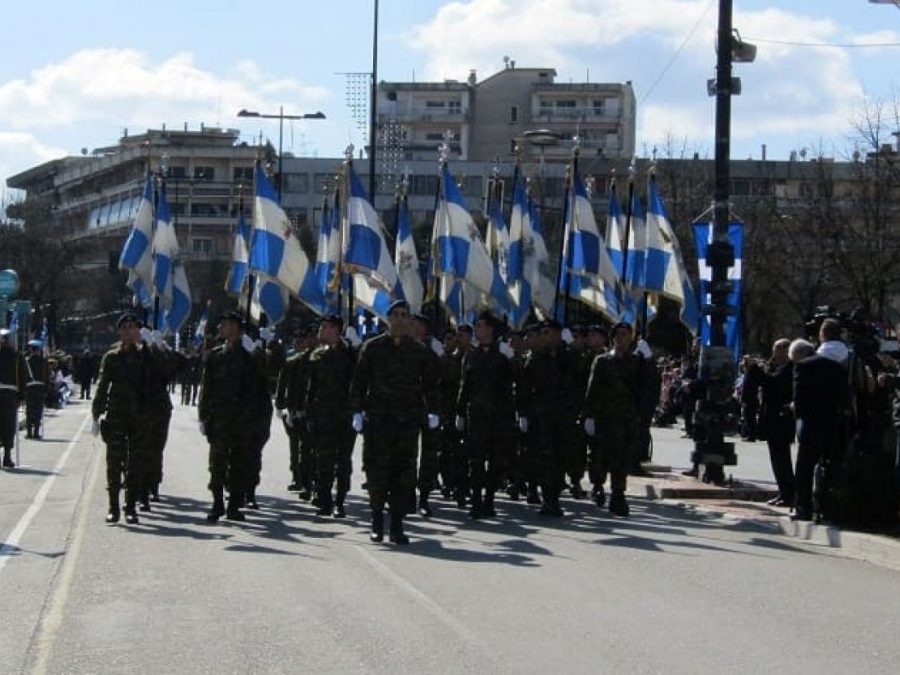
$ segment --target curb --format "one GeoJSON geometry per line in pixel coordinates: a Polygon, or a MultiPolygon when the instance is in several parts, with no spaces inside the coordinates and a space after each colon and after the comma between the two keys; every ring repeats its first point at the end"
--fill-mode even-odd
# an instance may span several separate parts
{"type": "Polygon", "coordinates": [[[782,517],[777,520],[780,533],[788,537],[798,539],[815,546],[826,548],[837,549],[849,557],[900,571],[900,540],[882,535],[843,530],[831,525],[823,525],[808,521],[793,521],[788,517],[782,517]]]}

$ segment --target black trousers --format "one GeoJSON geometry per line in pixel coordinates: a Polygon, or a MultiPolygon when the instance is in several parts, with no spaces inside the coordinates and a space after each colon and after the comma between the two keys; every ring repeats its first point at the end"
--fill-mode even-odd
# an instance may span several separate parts
{"type": "Polygon", "coordinates": [[[813,433],[801,433],[795,472],[795,505],[797,510],[811,512],[813,507],[813,483],[816,465],[820,462],[835,457],[837,449],[840,443],[840,432],[837,428],[817,430],[813,433]]]}
{"type": "Polygon", "coordinates": [[[790,436],[770,434],[767,440],[773,474],[777,483],[780,497],[785,501],[792,505],[795,495],[795,479],[791,456],[791,440],[790,436]]]}

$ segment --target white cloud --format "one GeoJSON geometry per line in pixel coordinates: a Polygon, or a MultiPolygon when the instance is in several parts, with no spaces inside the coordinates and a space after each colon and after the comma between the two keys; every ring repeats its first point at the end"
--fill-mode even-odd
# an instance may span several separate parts
{"type": "Polygon", "coordinates": [[[240,108],[270,108],[282,103],[304,109],[317,104],[328,96],[326,90],[290,79],[273,77],[251,62],[239,63],[225,76],[198,67],[191,53],[180,53],[154,64],[145,53],[132,49],[84,49],[61,61],[49,64],[32,72],[29,77],[0,84],[0,126],[19,130],[70,126],[85,122],[107,122],[119,126],[156,126],[165,121],[174,123],[207,121],[221,113],[230,117],[240,108]]]}
{"type": "MultiPolygon", "coordinates": [[[[698,26],[672,67],[638,112],[638,149],[671,137],[688,139],[695,145],[711,145],[713,136],[713,102],[705,96],[705,79],[714,77],[716,12],[708,0],[474,0],[444,4],[431,20],[414,28],[409,37],[410,44],[424,54],[429,79],[464,78],[470,68],[477,68],[480,79],[502,68],[501,57],[506,53],[521,66],[556,67],[560,81],[581,80],[589,68],[592,80],[633,81],[639,102],[683,40],[698,26]]],[[[782,136],[784,143],[807,143],[812,139],[845,134],[864,91],[847,50],[802,47],[759,42],[756,62],[736,65],[733,73],[743,81],[743,95],[734,99],[733,138],[755,145],[782,136]]],[[[897,41],[891,30],[857,36],[836,21],[772,7],[751,11],[736,10],[734,22],[748,41],[755,37],[790,42],[872,42],[897,41]]]]}
{"type": "MultiPolygon", "coordinates": [[[[14,174],[29,166],[33,166],[50,160],[62,157],[67,154],[64,149],[48,145],[38,140],[34,135],[24,132],[0,132],[0,177],[4,178],[14,174]]],[[[0,185],[0,193],[6,193],[5,180],[0,185]]]]}

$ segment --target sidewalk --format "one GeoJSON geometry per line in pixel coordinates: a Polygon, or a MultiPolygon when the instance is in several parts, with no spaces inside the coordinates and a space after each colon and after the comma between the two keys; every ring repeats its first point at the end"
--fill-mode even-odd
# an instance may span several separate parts
{"type": "Polygon", "coordinates": [[[629,477],[629,492],[644,495],[648,498],[679,507],[688,511],[717,514],[730,521],[749,524],[799,540],[813,546],[836,549],[846,556],[900,571],[900,536],[854,531],[831,525],[791,521],[787,509],[769,506],[765,502],[777,494],[768,465],[768,452],[764,442],[749,443],[735,439],[738,458],[738,466],[725,468],[732,481],[727,487],[720,487],[681,475],[681,471],[688,468],[692,444],[691,439],[681,438],[680,429],[653,427],[652,432],[654,443],[653,463],[647,466],[650,477],[629,477]]]}

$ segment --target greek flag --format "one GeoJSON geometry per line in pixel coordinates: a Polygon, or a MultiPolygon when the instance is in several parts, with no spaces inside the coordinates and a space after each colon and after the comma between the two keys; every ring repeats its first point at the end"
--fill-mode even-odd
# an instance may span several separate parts
{"type": "Polygon", "coordinates": [[[411,229],[410,218],[407,199],[404,197],[398,200],[397,227],[397,235],[395,255],[395,263],[399,279],[397,297],[402,297],[410,304],[410,311],[414,314],[418,314],[421,310],[424,292],[423,285],[419,269],[419,262],[411,229]]]}
{"type": "Polygon", "coordinates": [[[175,259],[178,254],[178,242],[170,214],[165,191],[165,184],[160,185],[156,216],[156,225],[152,242],[152,282],[153,292],[159,297],[163,307],[171,306],[173,295],[173,271],[175,259]]]}
{"type": "Polygon", "coordinates": [[[128,285],[137,297],[143,307],[151,306],[151,293],[153,269],[153,264],[151,246],[153,238],[153,195],[152,180],[149,173],[145,183],[144,191],[128,237],[120,254],[119,269],[129,271],[128,285]]]}
{"type": "Polygon", "coordinates": [[[380,318],[387,319],[387,314],[389,307],[393,300],[391,293],[374,284],[372,279],[362,274],[352,274],[354,298],[357,304],[368,310],[380,318]]]}
{"type": "Polygon", "coordinates": [[[248,275],[248,265],[250,234],[250,228],[242,214],[239,218],[235,235],[231,265],[225,287],[226,292],[234,296],[240,296],[244,290],[248,275]]]}
{"type": "Polygon", "coordinates": [[[697,334],[699,326],[698,307],[692,284],[685,268],[679,242],[669,219],[655,180],[651,179],[648,190],[647,239],[648,240],[646,274],[648,290],[653,291],[676,302],[681,306],[680,319],[693,335],[697,334]]]}
{"type": "Polygon", "coordinates": [[[544,315],[548,315],[552,312],[556,296],[554,283],[551,277],[549,257],[542,231],[538,210],[526,192],[523,182],[517,168],[514,176],[512,206],[510,220],[510,239],[508,269],[508,280],[511,294],[515,304],[511,315],[512,323],[517,327],[521,327],[527,320],[533,305],[544,315]]]}
{"type": "Polygon", "coordinates": [[[441,192],[435,217],[435,229],[437,233],[438,263],[437,268],[438,274],[458,279],[465,282],[479,293],[486,296],[486,305],[491,306],[496,302],[504,311],[509,311],[512,305],[508,290],[489,254],[479,231],[465,205],[454,180],[444,164],[441,169],[441,192]]]}
{"type": "Polygon", "coordinates": [[[606,237],[607,251],[620,279],[624,270],[625,218],[616,192],[615,185],[612,185],[609,192],[606,237]]]}
{"type": "Polygon", "coordinates": [[[350,190],[347,202],[347,211],[344,223],[344,262],[350,270],[368,276],[378,285],[389,291],[393,291],[398,282],[397,271],[383,235],[383,228],[377,213],[368,199],[365,191],[351,163],[348,167],[349,185],[350,190]]]}
{"type": "Polygon", "coordinates": [[[199,348],[203,342],[208,322],[208,315],[206,310],[204,310],[198,322],[194,333],[193,344],[195,348],[199,348]]]}
{"type": "Polygon", "coordinates": [[[627,263],[627,279],[623,280],[634,289],[643,289],[645,285],[645,260],[647,236],[646,231],[646,224],[643,206],[636,190],[632,190],[631,203],[631,225],[629,233],[626,257],[627,263]]]}
{"type": "Polygon", "coordinates": [[[605,248],[605,243],[601,237],[585,186],[576,167],[574,171],[570,202],[567,206],[568,217],[565,225],[568,266],[572,273],[599,278],[609,283],[615,283],[619,275],[605,248]]]}
{"type": "Polygon", "coordinates": [[[509,263],[510,231],[503,214],[501,195],[498,189],[499,183],[489,196],[487,210],[488,221],[487,228],[486,244],[488,251],[498,268],[501,278],[507,284],[509,280],[509,263]]]}
{"type": "Polygon", "coordinates": [[[335,207],[330,209],[327,203],[323,204],[315,265],[315,272],[317,283],[323,298],[322,311],[330,313],[338,312],[337,302],[338,298],[340,266],[340,251],[341,247],[338,202],[338,195],[335,194],[335,207]]]}
{"type": "MultiPolygon", "coordinates": [[[[733,284],[732,292],[728,295],[727,304],[734,308],[734,312],[726,317],[725,332],[726,344],[732,351],[736,360],[740,358],[742,351],[742,326],[741,315],[742,291],[743,223],[734,222],[729,225],[728,237],[734,249],[735,263],[728,271],[728,278],[733,284]]],[[[707,264],[707,252],[713,236],[713,225],[708,222],[697,222],[693,224],[699,271],[699,294],[701,305],[707,305],[711,302],[709,286],[711,282],[712,270],[707,264]]],[[[699,321],[701,342],[705,345],[710,344],[711,332],[710,316],[706,315],[699,321]]]]}
{"type": "Polygon", "coordinates": [[[165,326],[176,335],[191,312],[191,295],[184,266],[181,262],[176,260],[173,267],[172,278],[171,300],[164,314],[165,326]]]}
{"type": "Polygon", "coordinates": [[[256,193],[254,203],[254,225],[249,256],[249,271],[260,276],[255,291],[257,297],[263,309],[272,321],[276,323],[286,314],[288,299],[285,290],[314,309],[322,305],[322,299],[313,267],[293,233],[291,224],[284,211],[278,204],[278,196],[259,164],[256,166],[256,193]],[[279,289],[276,283],[284,289],[279,289]]]}

